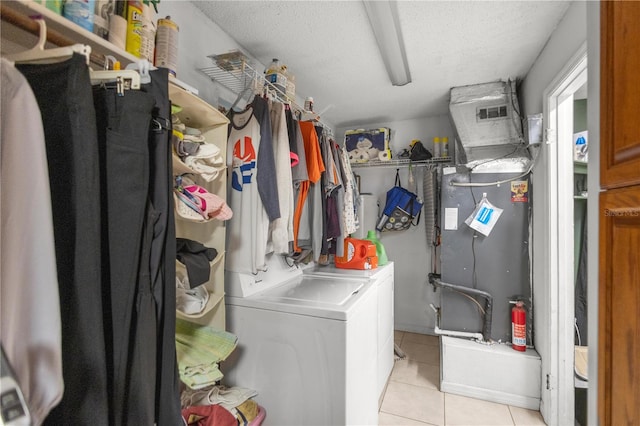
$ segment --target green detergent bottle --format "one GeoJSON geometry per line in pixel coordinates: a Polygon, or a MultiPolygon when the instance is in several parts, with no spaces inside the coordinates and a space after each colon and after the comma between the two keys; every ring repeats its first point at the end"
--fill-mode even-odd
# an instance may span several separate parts
{"type": "Polygon", "coordinates": [[[378,266],[385,265],[388,261],[388,260],[384,246],[382,244],[377,237],[376,230],[369,230],[366,239],[374,243],[376,247],[376,252],[378,259],[378,266]]]}

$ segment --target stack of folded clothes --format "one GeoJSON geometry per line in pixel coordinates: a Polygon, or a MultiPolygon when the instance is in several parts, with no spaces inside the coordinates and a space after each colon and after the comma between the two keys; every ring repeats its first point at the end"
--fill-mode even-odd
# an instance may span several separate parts
{"type": "Polygon", "coordinates": [[[183,418],[188,425],[207,426],[211,425],[222,426],[260,426],[267,412],[252,399],[258,393],[250,389],[239,387],[226,387],[222,385],[216,385],[205,389],[197,390],[186,389],[181,396],[182,412],[183,418]]]}
{"type": "Polygon", "coordinates": [[[193,323],[182,319],[176,319],[176,350],[180,377],[183,383],[191,389],[198,390],[216,384],[223,376],[219,369],[219,362],[225,360],[233,351],[237,344],[237,336],[230,333],[207,326],[193,323]]]}

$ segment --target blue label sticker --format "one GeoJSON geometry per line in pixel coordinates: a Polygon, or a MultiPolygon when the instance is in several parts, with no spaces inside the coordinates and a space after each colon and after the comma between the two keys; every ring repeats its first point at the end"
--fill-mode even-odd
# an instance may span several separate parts
{"type": "Polygon", "coordinates": [[[478,213],[476,217],[476,220],[481,223],[485,225],[487,225],[490,220],[493,213],[494,209],[489,208],[485,207],[482,207],[480,211],[478,213]]]}

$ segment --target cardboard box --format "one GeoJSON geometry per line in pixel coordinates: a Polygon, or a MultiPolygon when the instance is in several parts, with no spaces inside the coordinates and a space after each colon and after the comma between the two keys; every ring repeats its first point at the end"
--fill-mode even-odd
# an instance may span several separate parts
{"type": "Polygon", "coordinates": [[[345,141],[344,146],[349,156],[350,162],[367,162],[371,160],[378,160],[380,153],[389,151],[390,135],[391,130],[388,128],[379,128],[377,129],[365,130],[361,129],[353,130],[349,130],[345,132],[345,141]]]}

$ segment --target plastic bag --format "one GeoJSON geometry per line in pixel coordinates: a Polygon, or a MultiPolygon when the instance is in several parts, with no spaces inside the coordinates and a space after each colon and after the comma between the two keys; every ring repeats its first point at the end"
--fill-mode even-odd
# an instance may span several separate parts
{"type": "Polygon", "coordinates": [[[469,217],[464,221],[468,226],[486,236],[488,237],[494,227],[503,211],[503,210],[491,204],[484,193],[483,197],[469,217]]]}
{"type": "Polygon", "coordinates": [[[432,158],[432,154],[425,148],[421,141],[416,141],[411,148],[410,155],[410,159],[414,161],[427,160],[432,158]]]}

